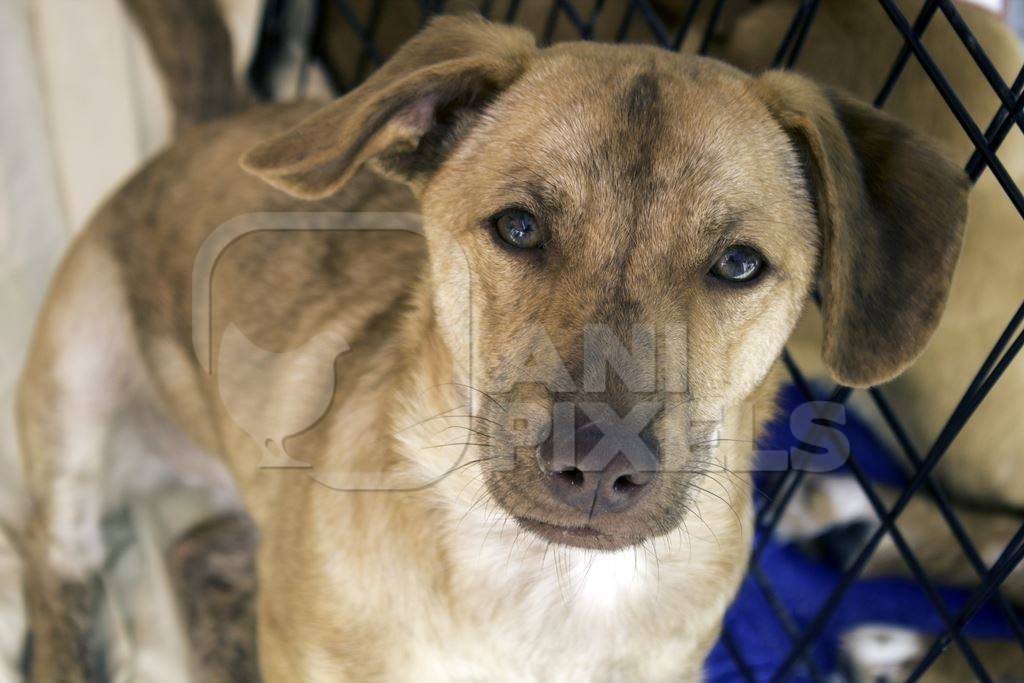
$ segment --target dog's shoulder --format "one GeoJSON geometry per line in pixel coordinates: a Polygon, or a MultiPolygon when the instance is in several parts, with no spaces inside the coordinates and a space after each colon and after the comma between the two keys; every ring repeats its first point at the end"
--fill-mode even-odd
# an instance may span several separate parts
{"type": "Polygon", "coordinates": [[[425,247],[415,227],[414,198],[406,188],[366,171],[334,196],[316,202],[297,200],[241,169],[238,159],[253,146],[295,125],[319,107],[315,102],[263,106],[194,128],[144,166],[109,199],[86,230],[86,239],[97,239],[115,259],[141,338],[171,338],[181,344],[192,345],[198,320],[208,318],[196,303],[231,312],[232,320],[216,319],[210,332],[217,339],[223,325],[233,323],[262,348],[282,349],[317,335],[326,322],[340,326],[347,339],[371,321],[395,308],[419,275],[425,247]]]}

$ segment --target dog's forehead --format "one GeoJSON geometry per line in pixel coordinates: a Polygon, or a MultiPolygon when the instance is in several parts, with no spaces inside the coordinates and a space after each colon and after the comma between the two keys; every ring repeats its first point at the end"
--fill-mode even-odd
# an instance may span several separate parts
{"type": "Polygon", "coordinates": [[[611,174],[610,180],[656,176],[686,184],[717,171],[728,175],[778,149],[778,128],[765,106],[751,92],[749,76],[717,61],[643,46],[578,44],[560,45],[541,52],[517,82],[495,102],[490,111],[491,126],[487,126],[488,154],[518,164],[530,159],[549,168],[573,166],[573,174],[592,176],[611,174]]]}
{"type": "Polygon", "coordinates": [[[509,90],[496,100],[476,144],[472,143],[474,182],[499,192],[527,184],[548,189],[567,203],[583,202],[578,214],[596,210],[609,217],[627,211],[670,224],[721,222],[722,214],[737,211],[785,189],[779,170],[786,166],[784,136],[765,106],[751,92],[749,76],[717,61],[647,47],[573,44],[547,49],[509,90]]]}
{"type": "Polygon", "coordinates": [[[741,141],[745,134],[770,120],[766,109],[750,92],[750,77],[724,63],[692,55],[680,54],[646,46],[624,46],[578,43],[551,48],[541,54],[513,87],[509,99],[521,117],[521,106],[528,106],[535,135],[567,133],[581,140],[602,134],[619,134],[624,144],[633,141],[641,144],[656,137],[660,148],[670,145],[696,148],[729,146],[730,140],[741,141]]]}

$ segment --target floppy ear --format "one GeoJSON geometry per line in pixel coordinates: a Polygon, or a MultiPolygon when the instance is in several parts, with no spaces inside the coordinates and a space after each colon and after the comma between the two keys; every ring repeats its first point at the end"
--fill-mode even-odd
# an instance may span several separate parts
{"type": "Polygon", "coordinates": [[[824,325],[823,360],[837,381],[856,388],[886,381],[901,373],[923,351],[943,312],[961,246],[967,209],[968,177],[939,151],[935,144],[889,115],[839,94],[825,90],[802,77],[786,72],[769,72],[756,79],[754,86],[795,143],[803,159],[823,236],[819,279],[824,325]]]}
{"type": "Polygon", "coordinates": [[[490,23],[478,17],[440,17],[407,43],[364,84],[311,116],[293,129],[251,150],[242,159],[242,167],[277,187],[301,198],[317,199],[333,194],[365,163],[373,158],[383,172],[414,184],[437,166],[473,117],[494,96],[513,82],[523,71],[536,50],[533,36],[524,30],[490,23]]]}

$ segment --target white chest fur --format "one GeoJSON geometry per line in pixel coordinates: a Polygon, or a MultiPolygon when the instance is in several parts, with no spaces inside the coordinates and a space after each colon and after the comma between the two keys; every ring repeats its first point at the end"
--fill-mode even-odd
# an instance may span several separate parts
{"type": "Polygon", "coordinates": [[[510,521],[504,529],[484,528],[483,516],[461,522],[459,540],[454,544],[457,602],[454,618],[446,616],[416,627],[403,666],[409,673],[407,681],[682,681],[699,679],[702,644],[714,628],[703,619],[688,619],[687,591],[681,589],[694,565],[685,541],[663,539],[650,545],[607,554],[553,546],[517,529],[510,521]]]}

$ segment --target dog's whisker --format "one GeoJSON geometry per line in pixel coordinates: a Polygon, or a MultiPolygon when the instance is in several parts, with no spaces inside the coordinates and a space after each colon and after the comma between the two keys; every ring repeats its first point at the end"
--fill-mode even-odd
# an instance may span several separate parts
{"type": "Polygon", "coordinates": [[[507,407],[504,405],[496,398],[489,393],[471,385],[457,382],[442,383],[434,387],[449,386],[454,386],[464,388],[476,392],[490,401],[503,412],[507,412],[507,407]]]}
{"type": "Polygon", "coordinates": [[[742,521],[732,502],[728,500],[720,495],[693,482],[689,484],[698,490],[714,497],[726,505],[733,515],[738,526],[742,527],[742,521]]]}
{"type": "Polygon", "coordinates": [[[452,429],[462,429],[470,433],[483,437],[483,438],[494,439],[498,438],[497,436],[488,432],[461,425],[450,425],[434,433],[435,436],[442,434],[452,429]]]}
{"type": "Polygon", "coordinates": [[[699,473],[710,477],[722,488],[724,493],[728,490],[727,486],[711,475],[713,474],[723,474],[730,477],[740,486],[758,494],[768,500],[771,496],[758,486],[749,472],[738,473],[729,468],[723,467],[712,472],[706,470],[699,473]]]}
{"type": "Polygon", "coordinates": [[[477,496],[477,500],[473,503],[467,511],[465,516],[468,516],[474,512],[479,506],[488,501],[489,495],[485,485],[482,483],[480,495],[477,496]]]}
{"type": "MultiPolygon", "coordinates": [[[[445,472],[444,476],[448,476],[458,472],[471,466],[495,460],[503,459],[503,456],[485,456],[483,457],[477,458],[455,465],[445,472]]],[[[483,472],[481,472],[478,476],[483,476],[483,472]]]]}
{"type": "MultiPolygon", "coordinates": [[[[466,490],[469,486],[479,481],[482,477],[482,473],[473,476],[468,478],[468,480],[463,484],[455,498],[456,501],[460,501],[462,500],[466,490]]],[[[461,517],[459,521],[461,523],[462,519],[461,517]]]]}
{"type": "Polygon", "coordinates": [[[504,533],[505,525],[509,516],[507,512],[502,511],[498,506],[494,506],[494,510],[491,515],[492,519],[488,520],[488,528],[481,541],[478,552],[482,553],[491,535],[497,527],[499,522],[501,522],[501,529],[498,534],[500,538],[504,533]]]}
{"type": "MultiPolygon", "coordinates": [[[[423,420],[418,423],[394,432],[393,435],[397,436],[414,428],[423,426],[434,420],[469,419],[472,425],[474,420],[492,423],[503,430],[504,426],[499,423],[481,416],[461,415],[452,416],[438,415],[423,420]]],[[[460,428],[469,429],[473,428],[466,425],[454,424],[447,424],[445,428],[434,431],[433,435],[442,434],[446,429],[453,428],[460,428]]]]}
{"type": "Polygon", "coordinates": [[[480,480],[480,477],[474,477],[474,483],[479,483],[481,489],[475,497],[473,502],[465,511],[456,524],[456,528],[459,528],[472,514],[482,503],[486,502],[488,495],[486,488],[486,484],[480,480]]]}
{"type": "Polygon", "coordinates": [[[451,419],[467,417],[477,417],[475,416],[460,415],[454,416],[448,415],[451,411],[462,409],[469,409],[468,404],[461,404],[422,419],[410,425],[401,428],[395,431],[394,434],[400,434],[437,419],[451,419]]]}
{"type": "Polygon", "coordinates": [[[687,526],[685,514],[680,520],[679,531],[681,540],[685,538],[687,546],[688,557],[692,558],[693,553],[692,542],[692,537],[687,526]]]}
{"type": "Polygon", "coordinates": [[[419,447],[424,450],[449,447],[465,446],[466,447],[486,447],[493,446],[493,443],[460,442],[455,442],[451,443],[430,445],[419,447]]]}
{"type": "Polygon", "coordinates": [[[717,535],[710,525],[706,521],[700,511],[699,504],[694,503],[696,510],[686,505],[681,506],[687,514],[692,515],[698,519],[708,530],[719,546],[721,545],[717,535]]]}
{"type": "Polygon", "coordinates": [[[732,443],[757,445],[757,441],[748,439],[736,439],[721,437],[717,437],[701,441],[691,442],[690,446],[698,446],[722,443],[732,443]]]}

